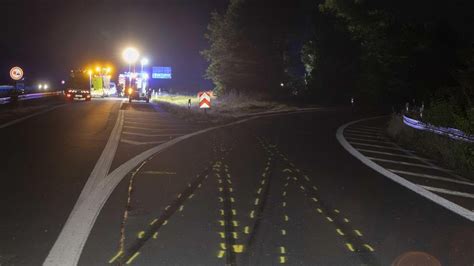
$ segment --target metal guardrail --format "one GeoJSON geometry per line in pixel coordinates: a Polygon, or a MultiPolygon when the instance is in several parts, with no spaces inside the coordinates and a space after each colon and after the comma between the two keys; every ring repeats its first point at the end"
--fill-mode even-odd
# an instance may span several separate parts
{"type": "MultiPolygon", "coordinates": [[[[18,96],[18,100],[22,101],[24,100],[28,100],[42,98],[50,96],[60,95],[63,93],[61,92],[45,92],[43,93],[35,93],[20,95],[18,96]]],[[[0,98],[0,104],[6,104],[10,102],[10,97],[2,97],[4,98],[0,98]]]]}
{"type": "Polygon", "coordinates": [[[452,139],[474,143],[474,135],[469,135],[458,129],[453,128],[439,127],[434,126],[430,124],[426,123],[410,118],[405,115],[403,115],[403,120],[404,124],[410,127],[420,130],[432,132],[439,135],[443,135],[448,137],[452,139]]]}

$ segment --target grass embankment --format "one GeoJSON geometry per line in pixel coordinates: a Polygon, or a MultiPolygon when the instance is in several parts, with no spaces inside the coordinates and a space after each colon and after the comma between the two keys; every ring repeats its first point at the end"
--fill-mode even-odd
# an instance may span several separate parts
{"type": "Polygon", "coordinates": [[[229,95],[224,97],[212,98],[211,103],[212,104],[211,109],[206,110],[206,112],[198,107],[198,99],[195,95],[191,96],[181,95],[171,95],[167,96],[162,96],[154,97],[151,101],[158,103],[164,109],[184,119],[194,121],[204,121],[217,123],[231,120],[240,117],[262,112],[275,111],[289,111],[297,108],[272,101],[264,100],[243,96],[229,95]],[[191,108],[188,109],[188,100],[191,99],[191,108]]]}
{"type": "Polygon", "coordinates": [[[388,134],[404,147],[409,147],[426,156],[434,159],[444,164],[448,167],[454,170],[465,177],[474,180],[474,144],[466,142],[453,140],[447,137],[438,135],[433,133],[414,129],[405,125],[399,115],[392,115],[392,116],[387,129],[388,134]]]}

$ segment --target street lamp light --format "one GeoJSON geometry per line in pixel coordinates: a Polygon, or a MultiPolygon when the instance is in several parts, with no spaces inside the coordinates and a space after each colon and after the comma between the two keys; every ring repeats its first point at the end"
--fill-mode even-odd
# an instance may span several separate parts
{"type": "Polygon", "coordinates": [[[132,84],[132,78],[130,74],[132,64],[135,64],[139,58],[139,53],[137,49],[132,47],[128,47],[123,51],[122,56],[126,63],[128,63],[129,67],[129,73],[130,87],[132,84]]]}
{"type": "Polygon", "coordinates": [[[148,58],[142,58],[140,62],[141,64],[141,71],[143,74],[144,67],[146,64],[147,66],[149,62],[148,58]]]}

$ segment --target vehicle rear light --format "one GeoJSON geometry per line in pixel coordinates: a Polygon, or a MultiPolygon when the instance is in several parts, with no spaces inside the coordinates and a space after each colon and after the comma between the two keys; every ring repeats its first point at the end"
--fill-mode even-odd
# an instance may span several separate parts
{"type": "Polygon", "coordinates": [[[69,93],[65,96],[70,97],[71,97],[71,93],[70,95],[69,93]]]}

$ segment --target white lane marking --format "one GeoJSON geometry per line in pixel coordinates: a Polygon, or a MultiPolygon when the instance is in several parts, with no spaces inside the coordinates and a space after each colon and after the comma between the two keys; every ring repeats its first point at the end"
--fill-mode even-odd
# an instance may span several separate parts
{"type": "Polygon", "coordinates": [[[154,134],[138,133],[125,131],[121,133],[127,135],[143,136],[144,137],[172,137],[181,136],[185,134],[154,134]]]}
{"type": "Polygon", "coordinates": [[[350,135],[356,137],[368,138],[388,141],[390,140],[386,137],[382,135],[378,134],[374,134],[358,133],[349,132],[345,131],[345,135],[348,136],[350,135]]]}
{"type": "Polygon", "coordinates": [[[359,160],[366,165],[374,170],[397,183],[422,196],[434,202],[459,215],[471,221],[474,221],[474,212],[471,211],[440,196],[421,187],[416,184],[405,179],[388,170],[367,158],[353,147],[349,143],[344,137],[343,133],[345,128],[356,123],[367,120],[381,118],[387,116],[379,116],[366,119],[362,119],[350,122],[339,127],[336,134],[336,137],[339,142],[348,152],[359,160]]]}
{"type": "MultiPolygon", "coordinates": [[[[403,158],[417,159],[420,157],[410,155],[398,154],[397,153],[385,152],[374,150],[358,148],[357,150],[361,151],[366,152],[372,153],[385,155],[392,156],[402,157],[403,158]]],[[[428,160],[430,159],[426,159],[424,160],[428,160]]]]}
{"type": "Polygon", "coordinates": [[[347,141],[350,143],[355,145],[359,145],[371,147],[386,149],[388,149],[402,151],[402,149],[397,147],[388,146],[384,146],[372,144],[357,142],[351,141],[347,141]]]}
{"type": "Polygon", "coordinates": [[[344,135],[352,135],[356,137],[373,138],[382,138],[387,139],[381,135],[377,134],[363,133],[350,131],[346,130],[344,133],[346,134],[344,135]]]}
{"type": "MultiPolygon", "coordinates": [[[[175,128],[187,128],[190,126],[187,124],[167,124],[167,122],[166,121],[162,121],[161,124],[166,125],[168,126],[166,128],[174,129],[175,128]]],[[[154,124],[141,122],[131,121],[125,121],[125,124],[129,124],[146,125],[150,125],[157,126],[160,124],[154,124]]]]}
{"type": "Polygon", "coordinates": [[[101,196],[96,194],[101,192],[101,185],[105,182],[120,139],[120,135],[123,124],[123,110],[119,110],[117,120],[105,147],[79,197],[65,224],[62,229],[57,239],[44,262],[43,265],[77,265],[79,258],[88,236],[80,233],[85,231],[92,227],[97,217],[98,213],[91,215],[84,215],[85,209],[92,208],[104,203],[94,201],[101,196]]]}
{"type": "Polygon", "coordinates": [[[350,139],[357,141],[362,141],[378,143],[384,143],[394,145],[393,142],[380,140],[372,139],[363,138],[359,138],[347,136],[347,137],[345,138],[350,139]]]}
{"type": "Polygon", "coordinates": [[[348,128],[344,131],[347,132],[354,132],[368,134],[375,135],[379,135],[383,132],[379,131],[376,131],[364,129],[354,128],[348,128]]]}
{"type": "Polygon", "coordinates": [[[454,191],[446,189],[420,185],[422,187],[426,189],[431,191],[440,193],[445,194],[457,196],[461,197],[472,198],[474,199],[474,194],[472,194],[464,192],[454,191]]]}
{"type": "Polygon", "coordinates": [[[425,168],[440,170],[451,171],[440,167],[428,165],[421,164],[415,163],[405,162],[403,161],[391,160],[366,156],[369,159],[376,161],[391,163],[418,167],[425,168]]]}
{"type": "Polygon", "coordinates": [[[43,265],[47,266],[52,265],[56,266],[69,265],[76,265],[80,257],[82,250],[87,239],[101,210],[109,197],[115,188],[127,174],[145,160],[168,149],[176,144],[192,137],[206,133],[210,131],[236,125],[260,118],[266,118],[274,116],[279,116],[296,114],[309,112],[307,109],[290,113],[286,113],[261,116],[254,116],[233,122],[204,129],[185,135],[179,137],[145,151],[129,160],[118,167],[97,184],[87,195],[83,195],[84,189],[53,247],[43,265]]]}
{"type": "Polygon", "coordinates": [[[400,174],[404,174],[409,175],[426,178],[436,180],[449,182],[467,185],[474,186],[474,183],[465,181],[458,180],[450,178],[432,175],[427,174],[417,173],[399,170],[392,169],[388,169],[389,171],[400,174]]]}
{"type": "Polygon", "coordinates": [[[121,138],[120,142],[123,143],[134,145],[146,145],[157,144],[161,144],[167,141],[168,140],[162,141],[154,141],[144,142],[129,140],[121,138]]]}
{"type": "Polygon", "coordinates": [[[201,127],[186,127],[188,128],[183,127],[175,128],[169,127],[165,128],[161,127],[143,127],[131,126],[125,125],[124,128],[133,129],[145,130],[150,131],[156,132],[169,131],[187,131],[192,130],[201,129],[201,127]]]}
{"type": "Polygon", "coordinates": [[[17,119],[0,125],[0,129],[8,127],[21,122],[30,118],[43,114],[58,108],[63,106],[66,104],[62,104],[60,105],[54,106],[50,108],[34,113],[17,119]]]}
{"type": "Polygon", "coordinates": [[[361,128],[371,130],[381,132],[379,131],[383,131],[383,129],[376,127],[362,125],[358,125],[354,127],[357,128],[361,128]]]}

